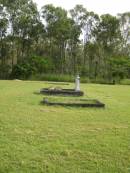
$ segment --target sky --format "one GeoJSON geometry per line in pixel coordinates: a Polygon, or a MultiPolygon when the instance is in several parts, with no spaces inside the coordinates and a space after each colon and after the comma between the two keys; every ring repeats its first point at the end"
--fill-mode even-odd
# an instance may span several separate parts
{"type": "Polygon", "coordinates": [[[93,11],[99,15],[108,13],[114,15],[118,14],[119,13],[127,12],[129,11],[130,13],[130,0],[32,0],[37,3],[39,9],[46,4],[53,4],[55,6],[60,6],[66,9],[67,10],[71,9],[77,4],[81,4],[89,11],[93,11]]]}

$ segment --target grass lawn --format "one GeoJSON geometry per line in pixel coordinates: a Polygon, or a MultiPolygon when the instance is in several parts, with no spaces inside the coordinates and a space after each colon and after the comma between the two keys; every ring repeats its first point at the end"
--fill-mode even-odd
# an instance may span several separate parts
{"type": "MultiPolygon", "coordinates": [[[[49,107],[40,104],[43,98],[42,95],[35,94],[33,93],[43,87],[48,87],[52,86],[46,82],[36,82],[14,81],[0,81],[0,173],[130,173],[130,86],[121,86],[117,85],[115,86],[87,84],[82,84],[81,87],[85,94],[84,98],[88,98],[97,99],[106,104],[106,109],[90,108],[75,108],[55,106],[49,107]]],[[[68,85],[70,86],[64,86],[71,88],[73,84],[68,85]]]]}

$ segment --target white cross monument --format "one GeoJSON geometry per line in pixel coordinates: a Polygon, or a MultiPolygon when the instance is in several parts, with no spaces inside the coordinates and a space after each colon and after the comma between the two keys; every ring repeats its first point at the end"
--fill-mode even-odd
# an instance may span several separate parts
{"type": "Polygon", "coordinates": [[[80,91],[80,78],[78,74],[75,80],[75,91],[80,91]]]}

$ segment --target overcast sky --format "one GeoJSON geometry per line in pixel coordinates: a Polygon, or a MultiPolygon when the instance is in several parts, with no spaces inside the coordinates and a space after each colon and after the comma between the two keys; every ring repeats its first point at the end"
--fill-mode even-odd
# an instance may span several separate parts
{"type": "Polygon", "coordinates": [[[50,4],[50,3],[55,5],[56,6],[60,6],[68,10],[73,8],[76,4],[81,4],[85,7],[86,7],[88,11],[94,11],[95,13],[102,14],[109,13],[113,15],[117,15],[116,14],[130,11],[130,0],[32,0],[38,4],[39,9],[46,4],[50,4]]]}

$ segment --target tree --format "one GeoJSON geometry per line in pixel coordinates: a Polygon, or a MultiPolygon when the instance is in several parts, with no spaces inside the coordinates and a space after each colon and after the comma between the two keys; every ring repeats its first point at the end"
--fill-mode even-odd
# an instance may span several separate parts
{"type": "Polygon", "coordinates": [[[125,12],[127,13],[119,14],[118,15],[120,23],[121,33],[123,38],[122,41],[122,50],[124,54],[130,55],[130,50],[129,52],[130,46],[130,40],[129,42],[130,38],[130,12],[125,12]]]}
{"type": "Polygon", "coordinates": [[[90,42],[91,42],[93,38],[93,34],[92,33],[96,26],[99,20],[99,19],[98,15],[92,12],[88,12],[82,5],[77,5],[73,8],[75,9],[70,10],[70,13],[73,19],[78,26],[79,26],[81,34],[80,32],[80,34],[83,39],[83,65],[84,67],[82,68],[86,69],[88,65],[86,64],[90,63],[88,61],[88,57],[86,49],[86,45],[90,42]]]}
{"type": "Polygon", "coordinates": [[[4,9],[3,5],[1,3],[0,8],[0,62],[1,60],[0,69],[0,77],[2,78],[6,78],[7,74],[8,76],[9,69],[9,65],[6,65],[6,62],[8,58],[7,55],[7,43],[6,38],[8,26],[8,20],[6,12],[4,9]]]}
{"type": "Polygon", "coordinates": [[[73,27],[74,26],[72,21],[67,15],[67,11],[66,11],[60,7],[54,7],[54,6],[50,4],[51,5],[47,5],[42,8],[42,15],[45,19],[47,23],[46,30],[47,28],[47,35],[49,40],[50,46],[50,56],[52,57],[54,52],[53,51],[54,48],[53,44],[57,45],[57,53],[56,57],[59,59],[55,58],[55,63],[59,65],[60,65],[60,72],[64,73],[63,72],[65,71],[64,67],[66,56],[66,50],[69,42],[68,42],[70,38],[72,33],[73,27]]]}
{"type": "Polygon", "coordinates": [[[32,0],[15,0],[15,2],[13,2],[10,0],[5,0],[3,4],[8,14],[9,18],[10,29],[9,36],[12,47],[18,48],[17,49],[17,57],[16,57],[19,62],[24,60],[23,59],[32,52],[31,46],[33,41],[34,41],[34,37],[37,41],[38,38],[36,37],[39,35],[38,31],[41,31],[42,22],[40,20],[39,12],[38,12],[36,4],[33,3],[32,0]]]}
{"type": "Polygon", "coordinates": [[[37,10],[36,4],[31,0],[0,0],[0,76],[2,78],[7,78],[9,74],[13,70],[12,74],[16,72],[19,74],[19,71],[25,77],[33,73],[45,73],[50,72],[49,66],[52,69],[53,73],[72,74],[82,73],[80,74],[86,76],[95,81],[100,79],[111,82],[114,78],[118,78],[122,76],[126,77],[130,75],[130,68],[126,65],[126,61],[129,65],[130,52],[129,49],[130,45],[129,41],[130,35],[129,31],[130,27],[130,17],[129,13],[120,14],[118,17],[107,14],[99,16],[93,12],[89,11],[81,5],[77,5],[68,12],[64,9],[60,7],[56,7],[50,4],[46,5],[42,8],[41,13],[37,10]],[[48,57],[46,61],[51,61],[46,68],[45,62],[44,66],[44,70],[42,70],[43,59],[40,57],[48,57]]]}
{"type": "Polygon", "coordinates": [[[120,40],[122,39],[120,29],[119,20],[115,17],[111,15],[107,14],[106,15],[102,15],[100,18],[100,22],[96,29],[95,27],[94,33],[95,37],[95,41],[99,44],[100,49],[100,53],[99,58],[100,56],[100,61],[103,65],[104,63],[104,76],[106,76],[106,78],[109,78],[109,62],[108,64],[109,59],[112,55],[117,53],[118,51],[119,53],[120,45],[120,40]]]}

